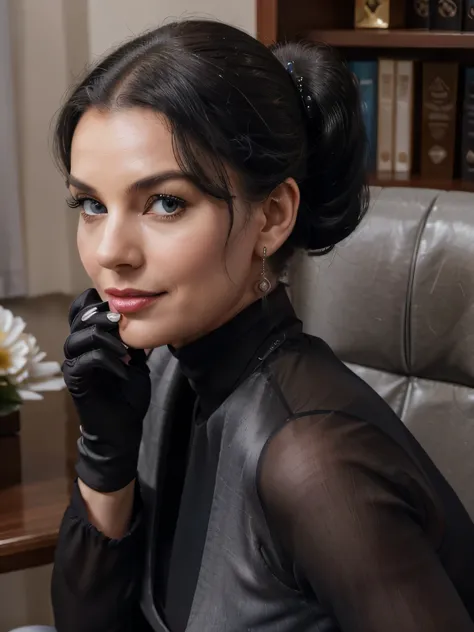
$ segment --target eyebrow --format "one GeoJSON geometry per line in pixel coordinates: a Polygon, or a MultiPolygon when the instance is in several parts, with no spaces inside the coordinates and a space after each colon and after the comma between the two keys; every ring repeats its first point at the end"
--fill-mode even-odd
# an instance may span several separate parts
{"type": "MultiPolygon", "coordinates": [[[[177,170],[173,170],[148,176],[137,181],[128,186],[126,190],[126,195],[136,192],[147,190],[153,187],[161,184],[166,181],[176,179],[182,179],[193,182],[193,178],[188,174],[182,171],[177,170]]],[[[78,179],[71,174],[69,174],[66,180],[67,187],[73,186],[78,189],[86,193],[93,195],[98,195],[97,189],[78,179]]]]}

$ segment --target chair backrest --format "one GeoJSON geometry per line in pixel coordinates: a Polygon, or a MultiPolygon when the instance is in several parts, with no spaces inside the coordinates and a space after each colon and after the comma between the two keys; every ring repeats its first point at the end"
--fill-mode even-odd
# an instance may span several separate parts
{"type": "Polygon", "coordinates": [[[299,256],[293,263],[289,273],[291,298],[307,332],[321,337],[332,347],[336,354],[377,391],[403,420],[454,488],[474,519],[474,194],[409,188],[373,188],[371,209],[358,230],[332,253],[324,257],[299,256]]]}

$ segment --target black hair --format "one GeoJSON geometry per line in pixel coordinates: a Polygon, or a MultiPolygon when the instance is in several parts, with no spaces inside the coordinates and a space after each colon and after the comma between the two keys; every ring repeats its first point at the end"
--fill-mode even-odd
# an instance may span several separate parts
{"type": "Polygon", "coordinates": [[[81,116],[89,107],[112,108],[146,107],[163,114],[170,123],[175,154],[180,167],[190,175],[198,187],[210,195],[227,202],[233,220],[233,199],[229,179],[229,168],[237,175],[243,194],[249,202],[263,200],[286,178],[293,177],[300,187],[301,201],[294,230],[274,261],[278,267],[298,248],[314,253],[327,252],[354,230],[367,210],[368,194],[365,178],[366,139],[357,84],[347,65],[326,46],[307,43],[280,44],[269,49],[245,32],[225,24],[209,20],[187,20],[166,24],[123,44],[99,62],[73,90],[59,113],[55,132],[54,147],[58,163],[64,172],[69,173],[72,138],[81,116]]]}

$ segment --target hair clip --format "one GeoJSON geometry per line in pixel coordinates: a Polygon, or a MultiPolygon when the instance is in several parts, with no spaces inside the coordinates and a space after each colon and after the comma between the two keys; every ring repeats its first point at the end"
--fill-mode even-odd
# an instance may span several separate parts
{"type": "Polygon", "coordinates": [[[286,69],[293,81],[298,91],[306,113],[310,118],[312,114],[312,98],[309,92],[305,87],[303,77],[297,74],[295,70],[294,61],[289,61],[286,65],[286,69]]]}

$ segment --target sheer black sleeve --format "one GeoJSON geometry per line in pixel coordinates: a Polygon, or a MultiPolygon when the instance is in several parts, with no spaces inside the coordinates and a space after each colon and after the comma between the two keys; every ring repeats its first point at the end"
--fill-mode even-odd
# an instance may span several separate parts
{"type": "Polygon", "coordinates": [[[436,553],[443,536],[442,510],[430,485],[418,467],[402,449],[373,425],[336,413],[305,417],[289,422],[269,443],[261,458],[258,486],[263,506],[272,535],[291,560],[300,585],[306,585],[337,622],[344,632],[474,632],[474,625],[436,553]]]}
{"type": "Polygon", "coordinates": [[[137,625],[139,589],[142,566],[142,544],[140,510],[137,492],[133,518],[129,533],[119,540],[109,539],[88,522],[87,510],[78,487],[76,483],[71,501],[61,524],[53,571],[52,586],[52,602],[57,632],[137,632],[137,625]]]}

